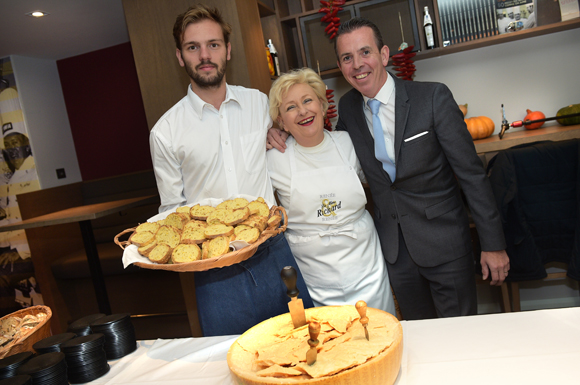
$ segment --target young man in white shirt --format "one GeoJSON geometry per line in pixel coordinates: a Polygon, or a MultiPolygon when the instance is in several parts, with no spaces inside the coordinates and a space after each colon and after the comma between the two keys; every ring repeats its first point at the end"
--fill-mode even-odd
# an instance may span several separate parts
{"type": "MultiPolygon", "coordinates": [[[[267,96],[257,90],[227,84],[225,72],[231,52],[229,37],[232,29],[222,18],[218,10],[201,5],[196,5],[177,17],[173,33],[176,44],[176,57],[189,76],[191,83],[186,96],[162,116],[151,131],[150,140],[152,158],[161,201],[160,212],[195,203],[206,198],[226,198],[241,194],[262,197],[271,203],[275,202],[266,167],[266,133],[273,123],[269,117],[267,96]]],[[[306,307],[313,305],[297,265],[284,237],[281,233],[262,244],[250,259],[228,267],[195,273],[196,295],[201,328],[205,336],[233,334],[241,334],[250,327],[268,318],[288,311],[286,287],[280,277],[281,268],[291,264],[298,272],[298,289],[306,307]]]]}

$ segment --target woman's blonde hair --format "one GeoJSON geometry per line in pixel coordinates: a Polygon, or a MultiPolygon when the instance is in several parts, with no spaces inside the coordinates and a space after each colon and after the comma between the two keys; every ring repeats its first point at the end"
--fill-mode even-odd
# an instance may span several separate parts
{"type": "Polygon", "coordinates": [[[276,121],[280,114],[279,109],[283,99],[287,94],[291,86],[298,84],[307,84],[312,87],[316,95],[320,100],[322,104],[322,109],[325,114],[329,106],[326,97],[326,86],[320,77],[311,68],[300,68],[283,74],[275,81],[271,87],[269,95],[269,112],[272,119],[276,121]]]}

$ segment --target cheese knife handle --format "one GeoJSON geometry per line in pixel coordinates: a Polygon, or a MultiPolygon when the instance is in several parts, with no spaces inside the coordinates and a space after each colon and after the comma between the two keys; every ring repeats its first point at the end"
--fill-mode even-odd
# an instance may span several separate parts
{"type": "Polygon", "coordinates": [[[360,319],[361,324],[362,324],[365,328],[369,321],[368,317],[366,317],[367,307],[367,306],[366,302],[361,300],[357,302],[355,306],[361,318],[360,319]]]}
{"type": "Polygon", "coordinates": [[[285,284],[287,288],[287,295],[293,299],[299,296],[299,291],[296,285],[297,277],[297,273],[293,266],[287,266],[282,269],[281,273],[281,277],[285,284]]]}
{"type": "Polygon", "coordinates": [[[308,326],[310,340],[308,342],[311,347],[315,347],[319,344],[318,338],[321,328],[321,326],[319,322],[309,322],[309,328],[308,326]]]}

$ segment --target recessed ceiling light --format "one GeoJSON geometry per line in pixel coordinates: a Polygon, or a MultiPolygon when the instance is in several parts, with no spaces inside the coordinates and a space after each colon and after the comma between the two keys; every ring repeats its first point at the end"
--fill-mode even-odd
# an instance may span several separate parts
{"type": "Polygon", "coordinates": [[[38,17],[36,18],[42,17],[50,14],[47,13],[42,11],[34,11],[32,12],[26,13],[27,16],[38,17]]]}

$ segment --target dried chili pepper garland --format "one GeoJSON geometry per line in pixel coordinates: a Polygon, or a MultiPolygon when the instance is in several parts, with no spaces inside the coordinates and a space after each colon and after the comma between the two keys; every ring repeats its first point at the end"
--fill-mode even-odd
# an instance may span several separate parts
{"type": "Polygon", "coordinates": [[[328,131],[332,131],[332,125],[330,121],[331,118],[333,118],[337,117],[337,114],[336,105],[331,103],[334,103],[334,93],[333,95],[334,90],[326,88],[326,97],[329,104],[328,107],[326,115],[324,119],[324,128],[328,130],[328,131]]]}
{"type": "Polygon", "coordinates": [[[320,0],[321,7],[318,12],[321,13],[326,13],[321,19],[322,22],[327,22],[328,26],[325,28],[325,32],[329,37],[331,41],[336,35],[337,30],[340,25],[340,19],[336,14],[344,8],[340,7],[345,4],[345,0],[327,0],[329,1],[320,0]]]}
{"type": "MultiPolygon", "coordinates": [[[[334,103],[334,90],[330,89],[326,85],[326,97],[328,104],[328,108],[326,114],[324,118],[324,128],[328,130],[328,131],[332,131],[332,125],[329,119],[337,117],[336,105],[331,103],[334,103]]],[[[317,59],[317,64],[318,74],[320,77],[320,67],[317,59]]]]}
{"type": "Polygon", "coordinates": [[[393,69],[398,72],[395,74],[400,78],[406,80],[413,80],[412,78],[415,72],[415,65],[411,59],[417,54],[413,52],[411,52],[415,46],[410,46],[402,50],[403,51],[392,56],[393,69]]]}

